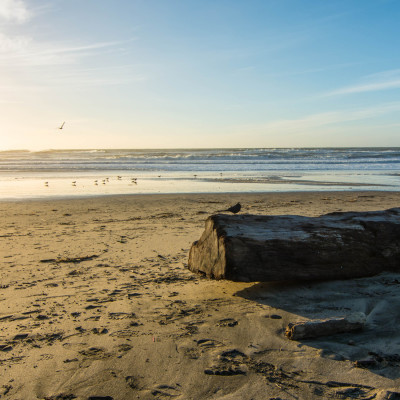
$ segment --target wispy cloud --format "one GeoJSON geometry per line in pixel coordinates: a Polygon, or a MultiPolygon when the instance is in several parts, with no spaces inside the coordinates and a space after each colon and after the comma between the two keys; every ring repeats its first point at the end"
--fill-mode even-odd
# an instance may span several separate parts
{"type": "Polygon", "coordinates": [[[361,63],[342,63],[340,64],[336,64],[326,65],[319,67],[304,69],[297,69],[295,68],[291,70],[285,71],[281,71],[269,74],[267,76],[274,77],[299,76],[302,75],[309,75],[317,73],[335,70],[348,68],[353,67],[361,63]]]}
{"type": "Polygon", "coordinates": [[[1,30],[0,35],[0,83],[2,91],[1,98],[11,99],[16,93],[36,92],[46,90],[53,87],[71,87],[115,85],[137,82],[145,80],[145,76],[137,72],[136,66],[121,64],[121,60],[125,61],[130,45],[136,38],[129,38],[121,40],[106,40],[91,42],[83,41],[64,41],[40,40],[32,34],[26,32],[33,32],[28,29],[15,33],[15,22],[22,24],[53,8],[51,3],[36,4],[34,9],[27,7],[28,1],[22,0],[0,0],[0,21],[5,22],[4,29],[13,26],[12,30],[1,30]]]}
{"type": "Polygon", "coordinates": [[[123,41],[111,41],[109,42],[105,42],[95,43],[87,45],[75,46],[68,46],[61,48],[54,48],[43,51],[42,54],[50,53],[53,54],[80,53],[88,50],[92,50],[101,49],[109,47],[113,47],[117,45],[121,45],[122,43],[126,43],[126,41],[122,42],[123,41]]]}
{"type": "Polygon", "coordinates": [[[147,77],[134,65],[120,64],[134,38],[116,41],[106,41],[87,43],[73,43],[39,42],[27,36],[20,36],[10,37],[0,33],[0,85],[7,87],[6,93],[2,92],[1,97],[9,96],[13,93],[25,92],[25,87],[31,87],[35,90],[40,91],[53,87],[63,88],[131,84],[145,81],[147,77]],[[97,62],[101,58],[103,62],[97,62]]]}
{"type": "Polygon", "coordinates": [[[31,14],[26,5],[24,1],[20,0],[0,0],[0,18],[10,21],[21,23],[25,22],[30,18],[31,14]]]}
{"type": "Polygon", "coordinates": [[[39,43],[34,41],[31,37],[25,36],[20,36],[10,37],[0,33],[0,58],[4,59],[4,64],[10,66],[36,66],[57,65],[74,64],[84,57],[93,56],[101,53],[113,51],[116,52],[121,52],[121,46],[133,40],[100,42],[82,45],[74,45],[58,43],[39,43]]]}
{"type": "Polygon", "coordinates": [[[330,96],[352,94],[358,93],[378,91],[385,90],[396,89],[400,88],[400,69],[396,69],[394,70],[384,71],[364,77],[362,82],[355,85],[344,87],[330,92],[325,95],[330,96]]]}
{"type": "Polygon", "coordinates": [[[396,111],[400,111],[400,102],[392,102],[373,107],[358,109],[347,111],[336,111],[313,114],[297,119],[289,119],[273,121],[262,126],[262,129],[276,133],[285,132],[285,133],[311,130],[315,128],[355,121],[359,121],[373,118],[396,111]]]}
{"type": "Polygon", "coordinates": [[[400,88],[400,79],[396,79],[390,81],[365,84],[358,85],[354,86],[346,87],[329,93],[329,95],[334,95],[349,94],[367,92],[384,90],[400,88]]]}
{"type": "Polygon", "coordinates": [[[83,69],[79,68],[74,71],[66,71],[54,74],[53,74],[46,79],[45,87],[59,87],[63,86],[66,87],[77,86],[81,87],[96,86],[101,86],[120,85],[143,82],[147,80],[147,76],[142,73],[136,72],[136,65],[120,65],[115,66],[83,69]]]}
{"type": "Polygon", "coordinates": [[[9,37],[0,32],[0,54],[9,55],[21,52],[28,47],[31,40],[28,36],[21,36],[9,37]]]}

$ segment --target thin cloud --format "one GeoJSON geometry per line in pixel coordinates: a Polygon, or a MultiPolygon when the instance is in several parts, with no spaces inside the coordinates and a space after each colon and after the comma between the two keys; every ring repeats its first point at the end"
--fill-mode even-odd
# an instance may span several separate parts
{"type": "Polygon", "coordinates": [[[113,41],[109,42],[103,42],[91,44],[90,45],[78,46],[59,48],[54,48],[43,51],[41,54],[49,54],[49,53],[53,54],[80,53],[89,50],[94,50],[106,48],[114,47],[118,45],[119,47],[122,43],[126,43],[126,41],[113,41]]]}
{"type": "Polygon", "coordinates": [[[112,51],[117,52],[121,51],[120,46],[133,40],[101,42],[77,46],[64,44],[42,43],[37,43],[31,37],[23,36],[9,37],[0,33],[0,56],[4,61],[3,65],[14,66],[38,66],[65,65],[78,63],[81,58],[92,56],[102,53],[112,51]]]}
{"type": "Polygon", "coordinates": [[[0,55],[1,53],[8,54],[17,53],[23,51],[28,47],[31,40],[29,37],[25,36],[16,36],[12,38],[5,35],[0,32],[0,55]]]}
{"type": "Polygon", "coordinates": [[[327,96],[331,96],[361,93],[378,91],[396,89],[400,88],[400,72],[399,68],[394,70],[384,71],[378,73],[372,74],[364,78],[365,82],[355,85],[344,87],[330,92],[325,95],[327,96]]]}
{"type": "Polygon", "coordinates": [[[27,21],[31,16],[31,14],[26,5],[24,1],[20,0],[0,0],[0,17],[8,21],[23,23],[27,21]]]}
{"type": "Polygon", "coordinates": [[[119,56],[123,56],[127,52],[128,44],[135,40],[135,38],[115,41],[106,41],[82,44],[72,43],[38,42],[27,36],[20,36],[10,37],[0,33],[0,82],[14,81],[14,91],[18,91],[20,86],[28,86],[32,83],[32,87],[43,88],[66,86],[70,87],[85,86],[121,85],[141,82],[146,80],[146,76],[136,71],[135,65],[117,65],[119,56]],[[94,68],[82,68],[89,60],[89,65],[92,64],[90,58],[100,57],[107,57],[111,65],[94,68]]]}
{"type": "Polygon", "coordinates": [[[377,73],[371,74],[365,77],[368,79],[382,80],[383,79],[390,79],[394,77],[399,77],[400,75],[400,69],[393,69],[391,70],[381,71],[377,73]]]}
{"type": "Polygon", "coordinates": [[[329,93],[330,96],[345,94],[350,94],[367,92],[384,90],[395,89],[400,88],[400,79],[396,79],[389,81],[385,82],[373,83],[366,84],[354,86],[346,87],[329,93]]]}
{"type": "Polygon", "coordinates": [[[313,114],[298,119],[273,121],[264,125],[262,128],[272,132],[284,132],[303,131],[326,126],[349,122],[363,120],[372,118],[392,112],[400,110],[400,102],[395,102],[393,103],[389,103],[378,106],[348,111],[337,111],[313,114]]]}
{"type": "Polygon", "coordinates": [[[356,65],[360,65],[360,63],[341,63],[343,64],[339,64],[327,65],[319,67],[300,70],[295,70],[297,69],[292,70],[284,71],[273,73],[268,74],[269,77],[277,77],[296,76],[312,74],[329,71],[348,68],[356,65]]]}
{"type": "Polygon", "coordinates": [[[61,72],[47,78],[45,86],[52,87],[58,87],[65,86],[63,87],[80,86],[78,87],[97,86],[124,85],[126,84],[143,82],[148,79],[145,75],[135,72],[135,66],[112,66],[104,68],[78,69],[72,72],[61,72]]]}

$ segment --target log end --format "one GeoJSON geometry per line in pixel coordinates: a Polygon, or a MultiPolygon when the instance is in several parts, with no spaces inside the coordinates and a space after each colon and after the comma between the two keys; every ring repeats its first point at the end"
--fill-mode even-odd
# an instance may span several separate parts
{"type": "Polygon", "coordinates": [[[205,229],[200,239],[192,244],[189,254],[188,269],[195,273],[199,273],[208,277],[208,278],[221,279],[226,279],[226,261],[224,241],[225,239],[225,234],[217,224],[218,214],[208,217],[205,223],[205,229]]]}

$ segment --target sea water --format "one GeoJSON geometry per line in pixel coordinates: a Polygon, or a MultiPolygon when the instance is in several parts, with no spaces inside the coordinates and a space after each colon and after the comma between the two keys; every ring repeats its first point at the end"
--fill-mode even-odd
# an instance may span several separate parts
{"type": "Polygon", "coordinates": [[[373,190],[400,190],[400,148],[295,148],[291,149],[253,148],[251,149],[175,149],[161,150],[147,149],[141,150],[113,149],[26,151],[0,151],[0,200],[10,200],[42,198],[88,196],[120,194],[169,193],[267,192],[286,191],[373,190]]]}

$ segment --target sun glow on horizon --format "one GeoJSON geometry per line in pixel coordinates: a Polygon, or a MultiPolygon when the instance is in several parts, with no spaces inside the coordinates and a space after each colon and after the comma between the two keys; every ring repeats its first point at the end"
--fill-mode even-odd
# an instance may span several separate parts
{"type": "Polygon", "coordinates": [[[206,0],[199,5],[172,0],[166,4],[154,1],[134,2],[99,0],[96,9],[86,2],[15,0],[0,0],[0,106],[0,150],[14,149],[83,148],[323,147],[348,146],[400,146],[400,118],[398,96],[400,89],[400,56],[397,51],[396,33],[400,34],[400,4],[370,0],[354,5],[338,0],[326,4],[315,0],[301,5],[295,0],[270,1],[252,0],[248,3],[206,0]],[[365,45],[364,38],[374,36],[374,40],[365,45]],[[65,119],[66,125],[62,132],[57,129],[65,119]],[[358,28],[357,33],[353,29],[356,20],[358,28]],[[77,28],[71,32],[71,23],[77,28]]]}

